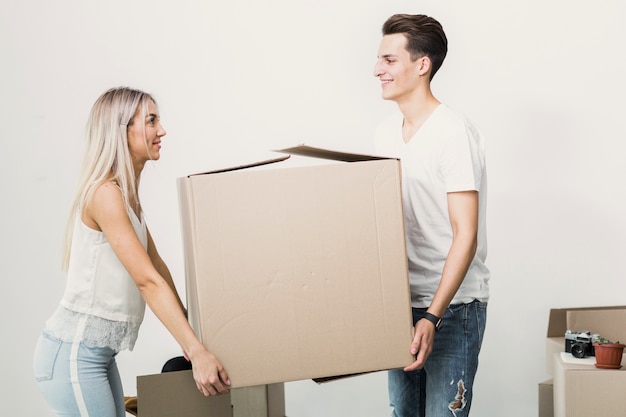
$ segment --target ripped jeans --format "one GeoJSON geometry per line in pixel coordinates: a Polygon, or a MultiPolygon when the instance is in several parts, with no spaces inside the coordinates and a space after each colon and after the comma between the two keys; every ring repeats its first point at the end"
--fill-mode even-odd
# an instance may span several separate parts
{"type": "MultiPolygon", "coordinates": [[[[433,349],[422,370],[406,372],[401,369],[388,371],[388,380],[390,404],[393,408],[392,417],[465,417],[469,416],[473,390],[473,384],[478,365],[478,357],[483,338],[486,322],[487,304],[476,300],[467,304],[450,305],[444,315],[442,328],[435,335],[433,349]]],[[[413,316],[414,324],[421,318],[426,309],[413,308],[413,316]]]]}

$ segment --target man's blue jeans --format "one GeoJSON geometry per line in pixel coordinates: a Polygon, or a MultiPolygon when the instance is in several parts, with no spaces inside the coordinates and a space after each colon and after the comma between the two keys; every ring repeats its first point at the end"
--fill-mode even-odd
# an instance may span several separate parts
{"type": "MultiPolygon", "coordinates": [[[[478,357],[483,338],[486,322],[487,304],[477,301],[466,304],[450,305],[443,316],[443,326],[435,336],[433,349],[422,370],[406,372],[401,369],[388,371],[388,377],[390,405],[394,408],[392,417],[468,417],[472,399],[474,378],[478,367],[478,357]]],[[[413,308],[414,324],[421,318],[426,309],[413,308]]]]}

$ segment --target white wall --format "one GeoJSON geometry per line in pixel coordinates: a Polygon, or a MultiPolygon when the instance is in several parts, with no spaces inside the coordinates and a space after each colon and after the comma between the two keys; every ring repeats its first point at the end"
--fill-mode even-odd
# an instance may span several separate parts
{"type": "MultiPolygon", "coordinates": [[[[32,380],[31,361],[35,338],[63,292],[64,276],[60,270],[60,249],[66,214],[75,184],[82,133],[91,104],[107,87],[131,85],[154,93],[158,101],[167,132],[160,161],[144,170],[142,197],[152,232],[183,293],[183,268],[175,178],[189,173],[237,160],[241,151],[251,157],[279,146],[305,143],[345,150],[369,150],[374,124],[396,107],[380,99],[379,83],[372,75],[382,22],[393,12],[431,13],[443,23],[450,41],[449,56],[432,87],[440,99],[469,115],[487,136],[490,190],[488,215],[492,293],[487,331],[475,393],[474,416],[536,416],[537,383],[549,377],[544,369],[544,338],[549,307],[625,304],[626,198],[625,130],[623,122],[626,66],[623,53],[625,4],[617,0],[528,0],[523,2],[479,1],[333,0],[288,0],[208,2],[151,0],[92,2],[73,0],[58,2],[1,0],[0,9],[0,119],[2,213],[0,225],[2,275],[0,312],[3,331],[0,402],[3,415],[50,416],[32,380]]],[[[381,373],[320,386],[306,380],[286,384],[288,417],[377,416],[388,415],[385,375],[381,373]]],[[[163,362],[181,351],[149,312],[135,351],[120,353],[119,362],[127,394],[135,394],[135,376],[159,372],[163,362]]]]}

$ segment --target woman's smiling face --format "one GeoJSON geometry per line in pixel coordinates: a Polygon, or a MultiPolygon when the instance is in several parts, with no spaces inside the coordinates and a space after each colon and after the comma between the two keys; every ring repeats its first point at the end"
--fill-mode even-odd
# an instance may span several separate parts
{"type": "Polygon", "coordinates": [[[128,127],[128,143],[129,149],[135,168],[141,169],[148,160],[157,160],[160,158],[161,138],[167,134],[160,122],[160,118],[156,104],[152,100],[148,100],[147,113],[144,118],[141,106],[138,109],[131,122],[128,127]]]}

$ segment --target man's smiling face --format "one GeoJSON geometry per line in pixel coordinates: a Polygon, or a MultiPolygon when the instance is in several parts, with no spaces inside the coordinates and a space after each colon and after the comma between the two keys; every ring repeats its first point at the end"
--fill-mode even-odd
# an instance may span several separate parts
{"type": "Polygon", "coordinates": [[[420,75],[420,68],[422,64],[422,58],[412,61],[409,53],[406,49],[406,44],[407,40],[404,34],[391,34],[383,36],[378,52],[378,59],[374,69],[374,75],[380,79],[382,88],[382,95],[383,99],[399,102],[409,98],[412,92],[417,88],[420,75]]]}

